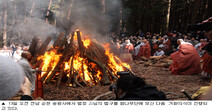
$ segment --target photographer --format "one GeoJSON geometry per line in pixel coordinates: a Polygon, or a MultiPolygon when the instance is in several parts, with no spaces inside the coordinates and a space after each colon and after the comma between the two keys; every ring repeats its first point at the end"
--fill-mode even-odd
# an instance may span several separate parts
{"type": "Polygon", "coordinates": [[[113,89],[116,95],[116,100],[166,100],[166,97],[164,92],[160,91],[158,91],[156,87],[145,83],[144,79],[141,78],[134,75],[124,75],[119,78],[116,84],[116,87],[113,89]]]}
{"type": "Polygon", "coordinates": [[[1,90],[0,93],[0,100],[7,100],[14,96],[20,89],[23,93],[22,97],[21,95],[21,100],[32,100],[31,94],[30,90],[31,84],[27,77],[24,77],[24,72],[20,65],[10,58],[2,56],[0,56],[0,78],[1,76],[0,81],[1,90]]]}
{"type": "Polygon", "coordinates": [[[202,24],[208,24],[208,28],[207,26],[205,32],[206,38],[207,36],[209,40],[210,39],[209,45],[208,43],[205,47],[201,48],[206,51],[206,52],[203,57],[203,68],[202,66],[203,70],[203,74],[205,74],[208,78],[212,78],[212,17],[210,17],[210,18],[202,22],[202,24]]]}

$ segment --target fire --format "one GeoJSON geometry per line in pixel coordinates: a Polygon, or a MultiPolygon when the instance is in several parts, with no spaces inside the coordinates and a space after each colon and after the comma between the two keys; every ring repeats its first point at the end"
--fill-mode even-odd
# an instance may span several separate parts
{"type": "Polygon", "coordinates": [[[39,60],[43,60],[43,62],[42,71],[46,71],[44,72],[42,72],[41,77],[45,75],[47,73],[48,73],[47,76],[47,77],[53,72],[50,70],[53,70],[57,64],[62,55],[63,54],[59,54],[55,53],[58,51],[55,49],[52,50],[47,52],[43,55],[37,58],[39,60]],[[51,72],[48,72],[49,71],[51,72]]]}
{"type": "Polygon", "coordinates": [[[90,40],[88,39],[84,40],[82,40],[83,42],[83,44],[87,49],[90,44],[90,40]]]}
{"type": "MultiPolygon", "coordinates": [[[[68,61],[64,62],[63,63],[60,67],[60,68],[64,67],[62,71],[63,71],[65,75],[64,76],[70,78],[68,77],[72,77],[73,79],[73,75],[74,73],[77,77],[77,81],[79,78],[79,81],[84,81],[89,82],[89,85],[93,85],[93,83],[101,82],[102,76],[102,70],[93,62],[89,62],[85,56],[80,52],[81,50],[77,47],[75,47],[75,51],[72,56],[70,56],[68,61]],[[71,73],[69,72],[72,71],[71,73]],[[73,68],[72,66],[73,64],[73,68]]],[[[52,72],[60,60],[62,56],[62,53],[57,53],[57,48],[55,48],[50,51],[48,51],[43,55],[37,58],[38,60],[42,60],[43,62],[42,71],[48,71],[41,74],[41,77],[45,76],[49,77],[49,76],[52,72]]],[[[121,60],[112,53],[110,51],[111,47],[110,49],[109,44],[103,45],[106,50],[105,53],[105,55],[109,57],[108,58],[107,66],[111,71],[114,74],[119,71],[124,71],[124,69],[125,67],[130,68],[130,66],[126,63],[122,63],[121,60]]],[[[90,43],[91,45],[91,39],[88,37],[90,36],[84,36],[84,39],[82,33],[80,32],[81,39],[84,47],[84,49],[89,49],[90,43]]],[[[78,45],[78,41],[77,41],[79,37],[77,37],[77,31],[80,31],[78,30],[74,33],[73,41],[74,41],[73,46],[77,46],[78,45]]],[[[68,84],[71,86],[72,86],[72,84],[68,84]]]]}
{"type": "Polygon", "coordinates": [[[104,44],[106,45],[102,45],[106,48],[106,50],[105,54],[108,56],[109,60],[108,64],[113,71],[114,74],[116,74],[116,72],[120,71],[124,71],[124,67],[122,66],[128,67],[126,68],[130,68],[130,66],[126,63],[122,63],[120,59],[117,57],[112,54],[114,53],[110,53],[110,49],[111,49],[109,46],[109,44],[104,44]],[[117,60],[121,63],[119,63],[116,61],[117,60]]]}

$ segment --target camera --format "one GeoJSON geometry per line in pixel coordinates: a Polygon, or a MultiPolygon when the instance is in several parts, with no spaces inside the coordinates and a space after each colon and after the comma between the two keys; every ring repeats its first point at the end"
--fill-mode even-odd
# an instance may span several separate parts
{"type": "Polygon", "coordinates": [[[212,30],[212,22],[206,22],[208,23],[204,23],[192,24],[187,26],[187,31],[208,31],[212,30]]]}

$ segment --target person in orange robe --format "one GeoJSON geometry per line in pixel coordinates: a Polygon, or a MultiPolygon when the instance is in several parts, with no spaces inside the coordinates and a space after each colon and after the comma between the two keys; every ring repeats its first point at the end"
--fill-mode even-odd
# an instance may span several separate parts
{"type": "Polygon", "coordinates": [[[145,39],[144,41],[145,45],[140,48],[139,52],[135,58],[137,60],[138,60],[142,57],[141,56],[147,57],[145,58],[150,58],[151,54],[151,47],[148,41],[145,39]]]}
{"type": "Polygon", "coordinates": [[[173,59],[173,62],[169,68],[172,72],[173,74],[180,75],[190,75],[199,74],[201,72],[200,59],[200,58],[197,51],[196,50],[190,43],[185,42],[181,39],[180,39],[177,41],[179,46],[179,50],[174,53],[171,54],[171,58],[173,59]]]}

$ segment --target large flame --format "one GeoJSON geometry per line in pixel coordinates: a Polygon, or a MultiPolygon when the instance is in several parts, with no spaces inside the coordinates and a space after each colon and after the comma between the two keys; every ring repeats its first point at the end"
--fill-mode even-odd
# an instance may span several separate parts
{"type": "Polygon", "coordinates": [[[113,53],[110,53],[110,49],[112,48],[110,48],[108,43],[104,45],[103,45],[106,49],[105,56],[106,54],[109,58],[108,64],[112,70],[115,75],[118,71],[124,71],[124,67],[122,66],[128,67],[126,68],[130,68],[130,66],[126,63],[122,63],[120,59],[116,56],[115,57],[113,53]]]}
{"type": "MultiPolygon", "coordinates": [[[[76,73],[78,75],[82,78],[87,82],[93,83],[97,83],[95,80],[96,77],[100,82],[102,78],[102,72],[100,68],[94,63],[93,62],[89,62],[80,52],[80,50],[76,50],[74,54],[75,55],[72,55],[68,61],[63,63],[64,64],[64,68],[63,70],[65,74],[66,72],[66,77],[71,77],[70,68],[71,70],[71,65],[73,65],[72,72],[72,73],[76,73]]],[[[47,74],[47,78],[50,75],[58,63],[62,55],[60,52],[58,55],[56,48],[49,51],[48,51],[43,55],[39,57],[38,56],[38,60],[43,60],[42,72],[43,71],[51,71],[46,73],[48,73],[49,74],[44,73],[43,72],[41,76],[46,76],[47,74]]],[[[109,44],[106,44],[102,46],[104,46],[106,50],[105,53],[106,56],[108,56],[108,61],[107,66],[111,71],[112,69],[113,74],[117,74],[115,73],[119,71],[124,71],[124,67],[130,68],[130,66],[126,63],[122,63],[121,60],[112,53],[110,51],[111,47],[110,49],[109,44]]],[[[90,46],[91,42],[90,38],[87,35],[86,38],[82,38],[83,45],[85,48],[86,49],[90,46]]],[[[75,45],[78,45],[77,36],[77,30],[74,35],[74,41],[73,39],[75,45]]],[[[80,32],[81,37],[83,37],[82,33],[80,32]]],[[[79,76],[77,77],[78,79],[79,77],[79,76]]]]}
{"type": "Polygon", "coordinates": [[[51,74],[53,69],[55,68],[58,63],[59,59],[61,58],[62,54],[57,54],[56,52],[58,51],[55,49],[50,50],[52,51],[48,51],[43,55],[37,58],[39,60],[43,60],[43,62],[42,71],[45,71],[41,73],[41,77],[47,73],[48,73],[47,76],[47,77],[51,74]]]}

